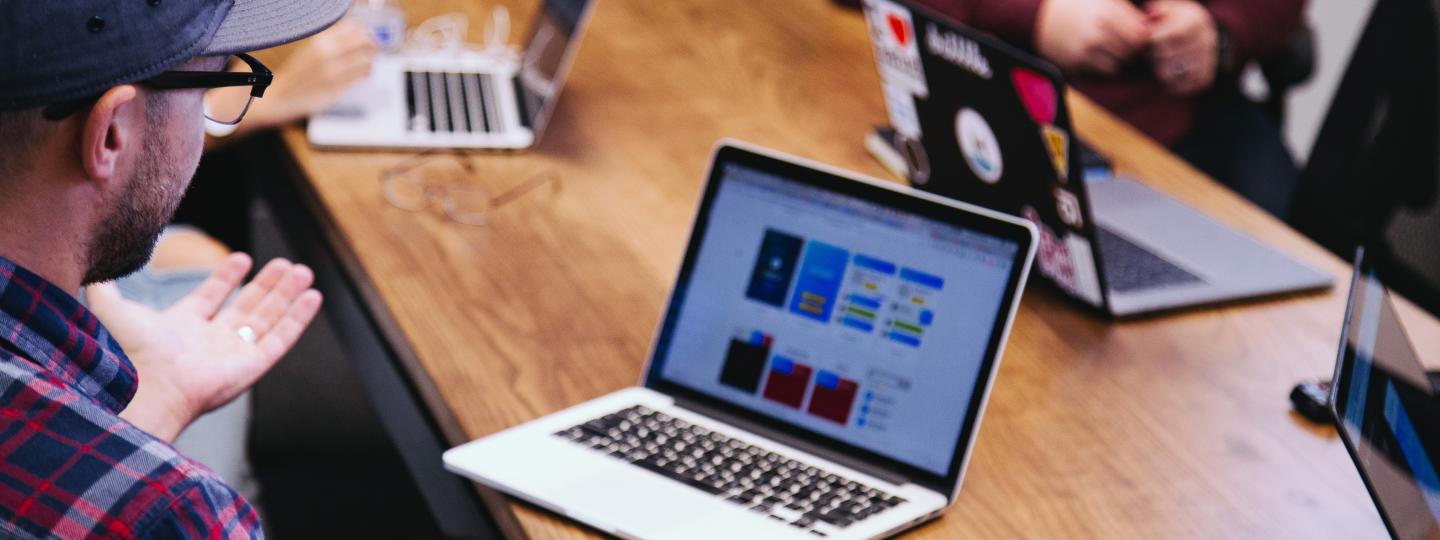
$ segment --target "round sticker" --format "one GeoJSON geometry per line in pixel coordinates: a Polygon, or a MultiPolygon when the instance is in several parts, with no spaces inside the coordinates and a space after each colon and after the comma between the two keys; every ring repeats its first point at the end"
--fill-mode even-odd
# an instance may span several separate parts
{"type": "Polygon", "coordinates": [[[922,145],[914,139],[907,137],[902,137],[902,144],[905,158],[909,171],[910,181],[917,186],[927,184],[930,178],[931,170],[929,162],[922,145]]]}
{"type": "Polygon", "coordinates": [[[957,115],[956,124],[956,135],[961,150],[967,164],[978,178],[986,183],[995,184],[1003,174],[1003,160],[998,142],[992,130],[984,118],[971,108],[962,108],[957,115]]]}

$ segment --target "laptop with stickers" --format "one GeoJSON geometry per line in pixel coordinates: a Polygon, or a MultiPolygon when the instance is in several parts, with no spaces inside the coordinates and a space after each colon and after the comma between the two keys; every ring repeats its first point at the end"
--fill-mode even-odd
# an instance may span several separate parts
{"type": "Polygon", "coordinates": [[[1114,316],[1131,316],[1228,301],[1330,287],[1331,278],[1138,182],[1108,174],[1086,176],[1079,141],[1073,137],[1061,74],[1054,66],[980,32],[954,22],[908,0],[865,0],[865,10],[889,115],[911,183],[924,190],[1028,218],[1040,229],[1039,272],[1070,296],[1114,316]]]}

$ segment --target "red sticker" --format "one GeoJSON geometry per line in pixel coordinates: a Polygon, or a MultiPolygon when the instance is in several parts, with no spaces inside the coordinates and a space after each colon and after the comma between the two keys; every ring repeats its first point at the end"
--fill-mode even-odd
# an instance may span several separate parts
{"type": "Polygon", "coordinates": [[[886,18],[891,31],[898,44],[903,47],[907,45],[910,38],[907,26],[906,21],[893,12],[887,14],[886,18]]]}
{"type": "Polygon", "coordinates": [[[1012,81],[1023,104],[1034,121],[1039,124],[1046,125],[1053,124],[1057,115],[1058,101],[1057,91],[1053,82],[1048,78],[1025,68],[1015,68],[1012,72],[1012,81]]]}

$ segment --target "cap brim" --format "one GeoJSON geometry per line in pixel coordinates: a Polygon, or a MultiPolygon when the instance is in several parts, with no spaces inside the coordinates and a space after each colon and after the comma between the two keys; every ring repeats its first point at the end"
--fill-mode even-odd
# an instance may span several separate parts
{"type": "Polygon", "coordinates": [[[203,53],[207,56],[219,56],[266,49],[308,37],[328,27],[340,19],[350,7],[350,0],[235,0],[233,5],[203,53]]]}

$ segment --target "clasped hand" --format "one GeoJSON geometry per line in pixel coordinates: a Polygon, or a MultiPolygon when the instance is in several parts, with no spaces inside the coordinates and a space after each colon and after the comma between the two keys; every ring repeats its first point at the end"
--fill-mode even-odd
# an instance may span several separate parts
{"type": "Polygon", "coordinates": [[[1209,89],[1214,83],[1219,62],[1218,31],[1215,21],[1206,8],[1195,0],[1150,0],[1141,8],[1123,0],[1045,0],[1040,9],[1036,32],[1036,45],[1040,53],[1068,72],[1092,72],[1113,75],[1140,55],[1148,55],[1156,77],[1172,94],[1193,95],[1209,89]]]}

